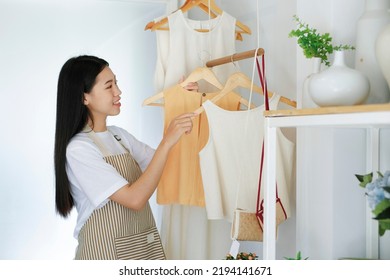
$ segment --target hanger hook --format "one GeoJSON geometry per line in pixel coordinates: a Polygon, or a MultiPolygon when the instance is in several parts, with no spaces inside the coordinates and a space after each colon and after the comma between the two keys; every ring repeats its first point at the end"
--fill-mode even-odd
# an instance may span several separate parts
{"type": "Polygon", "coordinates": [[[237,67],[237,66],[234,60],[234,57],[235,53],[230,56],[231,62],[234,66],[236,69],[237,67]]]}
{"type": "Polygon", "coordinates": [[[205,66],[208,60],[209,61],[211,58],[211,54],[210,52],[206,50],[203,50],[198,52],[198,58],[201,62],[203,67],[204,66],[205,66]]]}

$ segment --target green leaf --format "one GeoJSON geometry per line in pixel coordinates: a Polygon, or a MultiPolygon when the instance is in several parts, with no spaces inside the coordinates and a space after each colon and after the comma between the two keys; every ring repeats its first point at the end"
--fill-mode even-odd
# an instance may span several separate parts
{"type": "MultiPolygon", "coordinates": [[[[302,252],[298,251],[295,258],[291,257],[284,257],[284,259],[289,260],[302,260],[301,253],[302,252]]],[[[307,260],[309,258],[307,257],[303,260],[307,260]]]]}
{"type": "Polygon", "coordinates": [[[385,187],[382,188],[387,192],[390,193],[390,186],[387,186],[385,187]]]}
{"type": "Polygon", "coordinates": [[[296,257],[297,260],[301,260],[301,253],[299,250],[296,257]]]}
{"type": "Polygon", "coordinates": [[[385,209],[376,215],[375,219],[377,220],[390,219],[390,207],[389,207],[385,209]]]}
{"type": "Polygon", "coordinates": [[[372,182],[373,174],[373,172],[370,173],[365,175],[361,175],[355,174],[356,178],[358,179],[360,183],[359,186],[363,187],[364,189],[368,183],[372,182]]]}
{"type": "Polygon", "coordinates": [[[363,182],[364,178],[363,180],[364,176],[364,175],[355,174],[356,178],[360,181],[358,182],[363,182]]]}
{"type": "MultiPolygon", "coordinates": [[[[372,212],[375,216],[376,217],[386,210],[390,208],[390,200],[386,199],[385,199],[378,203],[375,208],[372,212]]],[[[389,216],[385,217],[386,218],[390,218],[390,213],[389,216]]]]}
{"type": "Polygon", "coordinates": [[[339,51],[344,50],[355,50],[355,47],[348,45],[337,45],[339,46],[335,46],[334,49],[335,50],[339,51]]]}
{"type": "Polygon", "coordinates": [[[379,222],[379,235],[382,236],[384,235],[386,230],[390,230],[390,219],[383,219],[385,220],[381,220],[377,221],[379,222]]]}

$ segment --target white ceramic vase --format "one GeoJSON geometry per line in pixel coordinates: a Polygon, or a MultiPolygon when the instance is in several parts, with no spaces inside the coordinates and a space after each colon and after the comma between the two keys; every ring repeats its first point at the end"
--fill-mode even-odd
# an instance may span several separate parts
{"type": "Polygon", "coordinates": [[[319,106],[312,100],[312,99],[309,93],[309,87],[308,87],[310,80],[312,76],[320,72],[321,66],[321,58],[313,57],[315,58],[310,59],[312,63],[312,73],[306,77],[306,78],[303,83],[302,93],[301,98],[298,98],[298,108],[314,108],[319,106]]]}
{"type": "Polygon", "coordinates": [[[309,82],[309,92],[311,97],[316,104],[321,107],[334,106],[345,106],[361,104],[365,101],[369,93],[370,87],[369,81],[367,77],[359,71],[351,68],[346,65],[344,59],[344,51],[336,51],[332,65],[319,73],[312,76],[309,82]]]}
{"type": "Polygon", "coordinates": [[[364,12],[357,22],[355,61],[355,68],[366,75],[369,80],[371,86],[370,93],[365,103],[384,103],[390,101],[390,92],[386,81],[382,74],[382,71],[376,58],[375,49],[375,42],[380,32],[390,21],[390,16],[389,12],[390,4],[390,0],[365,0],[365,8],[364,12]]]}
{"type": "MultiPolygon", "coordinates": [[[[389,90],[390,88],[390,22],[380,33],[376,41],[376,57],[382,71],[382,73],[387,82],[389,90]]],[[[389,100],[390,96],[387,100],[388,102],[389,100]]]]}

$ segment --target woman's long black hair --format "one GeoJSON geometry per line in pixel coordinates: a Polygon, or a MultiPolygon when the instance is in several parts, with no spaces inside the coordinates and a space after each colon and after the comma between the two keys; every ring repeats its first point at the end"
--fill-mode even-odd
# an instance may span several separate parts
{"type": "Polygon", "coordinates": [[[63,217],[67,217],[71,211],[74,205],[74,201],[70,191],[70,186],[65,167],[66,161],[66,148],[71,138],[82,130],[87,123],[89,114],[87,108],[84,104],[84,93],[89,93],[93,87],[97,76],[108,64],[105,60],[94,56],[83,55],[71,58],[63,65],[59,75],[57,90],[57,106],[55,136],[54,157],[56,198],[56,211],[63,217]]]}

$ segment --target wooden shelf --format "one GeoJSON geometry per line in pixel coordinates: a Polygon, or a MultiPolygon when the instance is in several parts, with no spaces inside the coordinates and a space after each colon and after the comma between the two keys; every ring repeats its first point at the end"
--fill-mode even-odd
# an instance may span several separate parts
{"type": "Polygon", "coordinates": [[[365,105],[343,106],[328,107],[312,108],[301,109],[283,110],[274,110],[264,111],[264,116],[269,117],[276,117],[297,116],[318,115],[333,114],[356,113],[367,112],[390,111],[390,103],[383,104],[369,104],[365,105]]]}

